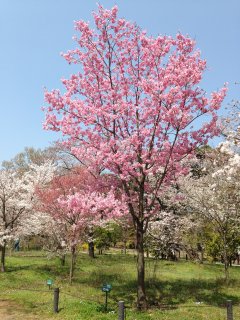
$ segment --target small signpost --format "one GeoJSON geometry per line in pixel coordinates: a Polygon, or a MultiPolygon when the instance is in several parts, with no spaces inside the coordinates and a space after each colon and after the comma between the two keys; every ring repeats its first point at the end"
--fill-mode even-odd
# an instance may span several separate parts
{"type": "Polygon", "coordinates": [[[105,292],[106,293],[105,300],[105,311],[107,311],[108,295],[108,294],[112,289],[112,285],[110,284],[103,284],[102,288],[102,292],[105,292]]]}
{"type": "Polygon", "coordinates": [[[47,284],[49,288],[49,290],[50,290],[53,284],[53,280],[49,279],[47,280],[47,284]]]}

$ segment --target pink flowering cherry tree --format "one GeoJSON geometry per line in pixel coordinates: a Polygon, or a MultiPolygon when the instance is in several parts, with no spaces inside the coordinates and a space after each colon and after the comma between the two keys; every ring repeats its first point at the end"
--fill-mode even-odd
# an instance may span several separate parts
{"type": "Polygon", "coordinates": [[[115,220],[123,216],[127,210],[125,202],[121,200],[119,195],[118,200],[113,190],[104,190],[104,182],[101,176],[97,178],[82,168],[76,168],[69,173],[64,175],[56,175],[48,185],[47,187],[41,188],[41,186],[35,190],[38,200],[37,209],[42,212],[48,213],[58,225],[65,230],[67,241],[66,245],[71,253],[71,261],[69,277],[71,284],[73,278],[76,259],[76,254],[77,246],[81,240],[85,237],[86,229],[103,224],[111,220],[115,220]]]}
{"type": "Polygon", "coordinates": [[[150,220],[160,210],[157,199],[176,178],[187,173],[187,169],[181,161],[185,158],[192,155],[197,147],[207,144],[208,140],[219,133],[216,112],[220,107],[226,93],[226,88],[213,92],[209,99],[199,85],[207,63],[200,58],[200,52],[194,48],[195,43],[191,38],[178,33],[175,38],[167,36],[149,36],[135,24],[117,16],[118,9],[115,5],[110,11],[99,6],[97,12],[93,13],[95,24],[95,30],[85,21],[75,21],[75,28],[79,35],[75,37],[77,47],[63,55],[69,64],[79,65],[79,73],[74,74],[68,79],[61,80],[67,91],[62,94],[59,90],[45,91],[46,107],[46,117],[44,128],[48,130],[60,131],[71,148],[71,152],[82,161],[86,160],[89,170],[94,170],[94,166],[101,166],[116,176],[120,181],[135,228],[138,255],[137,260],[137,307],[142,310],[148,308],[145,289],[145,276],[143,239],[150,220]],[[206,123],[200,123],[199,118],[205,115],[206,123]]]}

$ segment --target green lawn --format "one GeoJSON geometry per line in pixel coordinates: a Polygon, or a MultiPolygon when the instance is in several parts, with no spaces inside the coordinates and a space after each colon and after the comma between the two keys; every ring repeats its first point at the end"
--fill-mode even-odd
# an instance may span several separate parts
{"type": "Polygon", "coordinates": [[[99,256],[92,261],[86,254],[81,254],[78,258],[74,282],[71,287],[68,283],[68,261],[66,267],[61,267],[57,259],[48,260],[41,252],[21,252],[7,258],[7,272],[0,275],[0,300],[9,300],[14,301],[16,305],[20,305],[24,312],[32,314],[42,319],[65,319],[74,320],[81,319],[92,320],[117,319],[117,301],[124,300],[127,306],[127,320],[201,320],[206,319],[217,320],[226,319],[226,312],[225,303],[228,298],[234,301],[234,319],[240,319],[240,267],[233,267],[230,271],[231,280],[227,286],[222,279],[223,267],[219,265],[203,265],[183,261],[177,262],[146,260],[146,279],[149,301],[152,306],[147,313],[138,313],[135,309],[136,287],[136,261],[134,256],[116,254],[99,256]],[[55,286],[60,288],[60,311],[57,315],[52,313],[52,305],[53,295],[52,290],[48,290],[45,282],[48,278],[53,279],[55,286]],[[101,290],[102,283],[111,283],[113,288],[109,296],[109,312],[103,312],[104,294],[101,290]]]}

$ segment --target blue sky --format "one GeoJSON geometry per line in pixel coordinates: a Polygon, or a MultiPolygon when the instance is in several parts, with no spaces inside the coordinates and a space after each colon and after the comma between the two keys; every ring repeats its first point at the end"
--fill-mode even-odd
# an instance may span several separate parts
{"type": "MultiPolygon", "coordinates": [[[[71,74],[73,70],[59,54],[75,47],[72,37],[74,34],[73,21],[81,19],[92,21],[91,12],[96,9],[96,0],[0,0],[0,39],[1,43],[0,58],[0,138],[0,161],[8,160],[27,146],[38,148],[49,146],[52,141],[57,139],[57,135],[42,130],[42,124],[44,116],[40,109],[43,104],[43,93],[44,87],[51,89],[61,87],[60,79],[71,74]]],[[[197,46],[208,63],[208,69],[205,74],[201,86],[208,92],[220,88],[224,82],[229,82],[229,90],[225,105],[231,100],[240,98],[240,85],[234,85],[236,81],[240,83],[240,0],[110,0],[102,0],[101,3],[106,7],[111,7],[117,3],[121,16],[135,22],[152,35],[163,34],[174,35],[179,31],[192,37],[196,40],[197,46]]]]}

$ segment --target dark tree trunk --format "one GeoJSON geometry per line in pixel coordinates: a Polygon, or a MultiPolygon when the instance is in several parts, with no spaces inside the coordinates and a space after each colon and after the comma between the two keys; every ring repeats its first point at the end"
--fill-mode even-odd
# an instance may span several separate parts
{"type": "Polygon", "coordinates": [[[229,261],[227,251],[227,246],[226,235],[224,231],[223,234],[223,246],[224,244],[223,253],[224,266],[225,280],[228,281],[229,279],[229,261]]]}
{"type": "MultiPolygon", "coordinates": [[[[137,306],[138,310],[143,310],[143,311],[147,309],[147,301],[145,287],[145,270],[144,247],[144,234],[147,227],[147,223],[146,216],[144,220],[144,209],[145,211],[144,205],[146,202],[144,198],[144,191],[145,175],[143,175],[140,185],[139,190],[139,203],[138,209],[136,215],[132,202],[129,203],[129,210],[133,219],[133,221],[136,233],[136,238],[137,260],[137,306]]],[[[127,196],[130,197],[131,193],[128,187],[126,182],[122,182],[127,196]]]]}
{"type": "Polygon", "coordinates": [[[6,240],[5,242],[4,240],[3,245],[1,248],[1,272],[5,272],[5,264],[6,248],[6,240]]]}
{"type": "Polygon", "coordinates": [[[200,263],[202,264],[204,261],[204,250],[202,249],[200,253],[200,263]]]}
{"type": "Polygon", "coordinates": [[[89,241],[88,244],[88,249],[89,257],[91,258],[95,258],[94,247],[94,242],[93,241],[89,241]]]}
{"type": "Polygon", "coordinates": [[[127,250],[127,241],[124,241],[124,246],[123,251],[126,256],[127,250]]]}
{"type": "Polygon", "coordinates": [[[72,281],[74,273],[75,266],[76,260],[76,246],[73,246],[71,250],[71,261],[70,268],[69,281],[71,285],[72,283],[72,281]]]}
{"type": "Polygon", "coordinates": [[[65,257],[66,259],[65,253],[64,255],[60,257],[62,267],[63,266],[65,266],[65,257]]]}
{"type": "Polygon", "coordinates": [[[143,223],[138,223],[137,226],[136,230],[137,250],[137,306],[139,310],[146,310],[147,308],[147,302],[145,288],[145,269],[144,248],[144,234],[143,223]]]}

